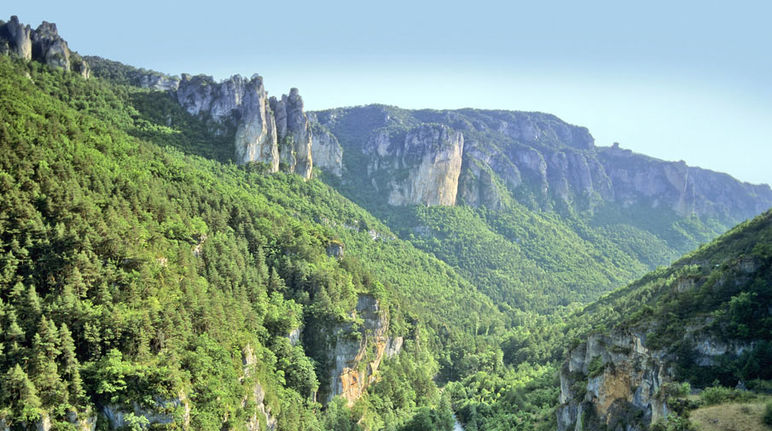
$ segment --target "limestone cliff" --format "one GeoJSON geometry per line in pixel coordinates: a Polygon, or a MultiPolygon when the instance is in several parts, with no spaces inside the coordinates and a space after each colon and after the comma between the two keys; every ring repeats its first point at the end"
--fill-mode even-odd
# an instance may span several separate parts
{"type": "Polygon", "coordinates": [[[312,145],[311,149],[313,162],[315,166],[332,174],[337,177],[341,177],[343,173],[343,150],[337,138],[325,127],[320,125],[313,114],[309,114],[309,119],[311,130],[312,145]]]}
{"type": "Polygon", "coordinates": [[[303,109],[303,101],[298,92],[298,88],[292,88],[289,95],[284,95],[279,99],[272,97],[268,99],[275,118],[281,163],[284,163],[288,171],[297,173],[305,178],[310,178],[313,166],[312,155],[312,135],[308,119],[303,109]]]}
{"type": "Polygon", "coordinates": [[[668,415],[668,409],[664,397],[659,396],[661,386],[672,381],[672,372],[668,369],[666,352],[649,350],[644,343],[645,335],[635,332],[620,332],[610,335],[593,335],[587,341],[571,351],[560,372],[560,406],[557,411],[559,430],[619,429],[640,430],[668,415]]]}
{"type": "Polygon", "coordinates": [[[0,21],[0,54],[11,54],[27,60],[35,60],[46,64],[51,67],[75,72],[87,79],[90,75],[89,65],[77,53],[70,50],[66,41],[59,36],[56,24],[43,21],[36,29],[32,30],[29,25],[24,25],[20,23],[17,16],[12,16],[7,23],[0,21]]]}
{"type": "MultiPolygon", "coordinates": [[[[671,413],[665,388],[679,379],[676,363],[685,352],[676,352],[671,348],[652,349],[648,347],[646,331],[642,328],[629,330],[617,330],[608,335],[595,334],[570,352],[560,371],[561,390],[557,412],[559,430],[594,430],[599,429],[634,431],[647,429],[652,424],[664,419],[671,413]]],[[[692,348],[688,353],[696,367],[711,367],[727,356],[736,358],[753,348],[755,342],[736,340],[721,340],[704,332],[709,320],[705,320],[689,327],[684,337],[692,348]]]]}
{"type": "Polygon", "coordinates": [[[175,93],[177,100],[190,114],[209,119],[221,126],[235,128],[234,154],[237,163],[261,162],[267,164],[270,172],[282,171],[301,175],[305,178],[310,178],[313,166],[311,129],[298,90],[294,88],[280,99],[268,98],[261,76],[255,75],[248,79],[237,75],[221,82],[215,82],[212,77],[200,75],[194,76],[184,74],[178,84],[175,93]]]}
{"type": "Polygon", "coordinates": [[[401,175],[392,175],[385,184],[380,185],[388,195],[388,203],[392,205],[404,205],[421,204],[430,206],[439,205],[451,206],[455,204],[458,187],[458,181],[461,169],[464,140],[462,133],[441,125],[422,125],[408,131],[401,140],[399,136],[394,141],[386,130],[374,135],[364,150],[369,157],[368,172],[371,176],[377,176],[382,170],[391,173],[401,172],[401,175]]]}
{"type": "Polygon", "coordinates": [[[276,418],[272,413],[270,406],[267,406],[265,400],[265,392],[260,382],[254,380],[257,362],[257,358],[252,347],[248,345],[244,348],[242,355],[243,371],[242,383],[248,382],[251,386],[251,390],[247,390],[247,395],[242,401],[241,408],[245,408],[248,404],[254,406],[245,428],[249,431],[276,431],[278,422],[276,418]]]}
{"type": "Polygon", "coordinates": [[[772,192],[768,185],[755,185],[739,182],[730,176],[725,174],[688,166],[683,162],[666,162],[638,154],[621,148],[616,143],[613,147],[598,148],[598,158],[611,181],[614,199],[626,206],[642,203],[655,207],[665,206],[684,216],[693,215],[726,218],[739,213],[743,219],[760,213],[772,205],[772,192]]]}
{"type": "Polygon", "coordinates": [[[513,199],[531,208],[592,213],[599,207],[652,209],[664,214],[669,211],[679,217],[693,216],[718,220],[727,227],[758,214],[772,205],[772,190],[766,185],[753,185],[740,182],[727,175],[687,166],[682,162],[668,162],[633,153],[618,147],[597,147],[588,129],[568,124],[553,115],[543,113],[465,109],[457,110],[405,110],[389,106],[371,105],[314,112],[310,119],[337,137],[344,150],[343,182],[373,187],[372,192],[391,205],[449,205],[460,204],[498,208],[513,199]],[[440,140],[462,134],[463,146],[459,146],[462,161],[456,185],[455,167],[458,159],[449,145],[430,144],[429,129],[438,132],[444,127],[446,131],[440,140]],[[364,159],[355,154],[366,154],[364,159]]]}
{"type": "Polygon", "coordinates": [[[356,308],[352,313],[352,318],[361,321],[359,325],[344,324],[338,326],[334,329],[330,340],[334,346],[329,352],[329,361],[331,365],[329,387],[322,390],[323,400],[328,403],[334,397],[339,395],[345,398],[350,406],[360,398],[370,384],[375,381],[377,371],[383,359],[398,354],[401,349],[403,337],[388,337],[389,319],[387,311],[380,308],[380,302],[371,295],[364,294],[359,296],[356,308]]]}

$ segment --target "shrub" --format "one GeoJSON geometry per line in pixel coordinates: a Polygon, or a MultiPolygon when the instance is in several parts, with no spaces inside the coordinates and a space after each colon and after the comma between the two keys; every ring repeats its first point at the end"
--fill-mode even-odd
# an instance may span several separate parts
{"type": "Polygon", "coordinates": [[[603,373],[605,367],[602,359],[599,355],[593,358],[588,366],[588,374],[590,378],[597,377],[603,373]]]}
{"type": "Polygon", "coordinates": [[[766,405],[764,414],[763,419],[764,424],[772,426],[772,402],[768,402],[766,405]]]}
{"type": "Polygon", "coordinates": [[[700,395],[701,400],[707,405],[711,405],[718,404],[729,401],[747,401],[754,398],[753,394],[746,391],[741,391],[736,389],[719,386],[713,386],[705,389],[700,395]]]}

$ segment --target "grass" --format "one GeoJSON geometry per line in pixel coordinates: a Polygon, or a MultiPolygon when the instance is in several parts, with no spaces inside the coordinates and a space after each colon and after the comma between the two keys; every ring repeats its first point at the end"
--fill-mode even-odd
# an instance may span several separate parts
{"type": "Polygon", "coordinates": [[[767,397],[763,399],[758,399],[752,402],[738,403],[726,403],[699,408],[691,412],[690,419],[697,430],[704,431],[771,431],[772,427],[763,423],[763,418],[765,411],[765,406],[768,402],[772,401],[772,397],[767,397]]]}

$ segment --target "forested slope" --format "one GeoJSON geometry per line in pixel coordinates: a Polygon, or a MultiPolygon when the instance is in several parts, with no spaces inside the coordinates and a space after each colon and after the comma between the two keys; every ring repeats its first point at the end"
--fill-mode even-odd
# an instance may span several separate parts
{"type": "MultiPolygon", "coordinates": [[[[359,421],[371,428],[397,428],[411,419],[419,406],[436,406],[440,397],[432,377],[440,370],[436,357],[460,343],[481,343],[504,323],[495,307],[448,266],[397,239],[382,224],[326,186],[291,175],[265,175],[259,165],[242,167],[194,155],[205,140],[216,148],[218,138],[207,134],[205,125],[166,104],[166,96],[53,70],[39,64],[0,57],[0,146],[0,190],[4,204],[0,210],[0,324],[2,328],[2,421],[15,427],[49,421],[59,427],[96,420],[107,427],[107,412],[123,412],[125,425],[151,418],[155,427],[189,426],[193,429],[237,429],[278,420],[279,429],[318,429],[330,423],[359,421]],[[352,311],[363,293],[376,297],[389,320],[388,337],[405,337],[403,353],[383,363],[381,380],[351,413],[347,408],[329,408],[322,415],[313,394],[326,385],[335,337],[318,344],[307,330],[296,345],[287,336],[297,328],[328,328],[357,336],[361,322],[352,311]],[[325,250],[331,243],[343,242],[347,258],[329,257],[325,250]]],[[[445,374],[452,374],[452,364],[444,363],[445,374]]]]}

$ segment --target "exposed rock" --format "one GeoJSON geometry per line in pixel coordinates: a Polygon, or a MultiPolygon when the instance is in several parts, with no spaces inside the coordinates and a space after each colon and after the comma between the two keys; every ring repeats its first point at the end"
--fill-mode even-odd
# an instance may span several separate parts
{"type": "Polygon", "coordinates": [[[66,42],[58,34],[56,24],[43,21],[37,29],[32,34],[32,53],[34,58],[43,60],[49,66],[66,70],[70,70],[70,51],[66,42]]]}
{"type": "Polygon", "coordinates": [[[367,172],[374,173],[384,169],[392,171],[401,170],[406,171],[407,175],[393,176],[388,183],[388,202],[392,205],[402,205],[421,204],[430,206],[439,205],[451,206],[455,204],[458,190],[458,181],[461,169],[464,139],[461,133],[441,125],[423,125],[407,132],[404,139],[393,144],[387,132],[381,132],[374,135],[364,151],[371,157],[367,172]]]}
{"type": "Polygon", "coordinates": [[[180,393],[177,398],[169,399],[164,399],[160,397],[155,397],[154,400],[155,405],[151,407],[145,407],[141,406],[135,401],[131,403],[131,407],[129,411],[126,410],[126,406],[113,404],[109,404],[102,407],[102,412],[114,429],[122,427],[126,425],[125,417],[130,412],[137,416],[142,416],[146,418],[150,424],[170,424],[176,422],[175,413],[178,409],[182,409],[181,415],[182,423],[178,424],[185,430],[189,429],[191,408],[188,400],[184,393],[180,393]]]}
{"type": "Polygon", "coordinates": [[[401,336],[393,339],[387,336],[389,324],[388,313],[380,308],[379,300],[370,295],[360,295],[353,317],[362,319],[362,326],[352,331],[351,325],[339,326],[334,333],[334,340],[335,346],[331,356],[333,368],[330,374],[331,379],[327,396],[325,402],[331,401],[334,396],[341,395],[346,399],[349,407],[359,398],[370,384],[375,381],[377,370],[384,357],[394,357],[401,349],[403,340],[401,336]]]}
{"type": "Polygon", "coordinates": [[[7,24],[0,22],[0,51],[9,53],[20,57],[26,60],[35,60],[46,64],[51,67],[75,72],[87,79],[90,75],[89,65],[76,53],[70,51],[66,41],[59,36],[56,24],[43,21],[36,30],[31,30],[30,26],[21,24],[16,16],[12,16],[7,24]]]}
{"type": "MultiPolygon", "coordinates": [[[[667,348],[653,350],[646,347],[646,336],[642,327],[636,329],[615,331],[608,335],[594,334],[570,352],[560,372],[561,391],[557,413],[559,430],[584,430],[607,429],[643,430],[670,414],[670,409],[660,388],[676,380],[675,362],[678,356],[667,348]]],[[[756,346],[753,342],[743,342],[736,340],[718,340],[704,330],[712,321],[704,319],[688,326],[684,337],[692,348],[691,355],[696,366],[707,367],[718,364],[725,355],[736,357],[756,346]]]]}
{"type": "Polygon", "coordinates": [[[328,256],[333,257],[340,259],[344,258],[344,245],[341,241],[333,240],[328,244],[326,248],[326,252],[328,256]]]}
{"type": "MultiPolygon", "coordinates": [[[[275,431],[278,425],[278,421],[271,413],[271,409],[265,405],[265,393],[263,387],[259,382],[255,382],[251,392],[252,400],[256,407],[246,424],[247,431],[275,431]],[[261,422],[265,424],[265,428],[261,427],[261,422]]],[[[254,370],[257,363],[257,358],[252,347],[247,344],[242,353],[242,357],[244,377],[242,379],[254,376],[254,370]]],[[[242,408],[246,407],[247,397],[242,402],[242,408]]]]}
{"type": "Polygon", "coordinates": [[[665,206],[684,216],[692,215],[714,217],[726,220],[732,220],[749,218],[767,209],[772,203],[772,191],[768,185],[755,185],[739,182],[729,175],[689,166],[682,162],[667,162],[634,153],[620,148],[618,144],[612,147],[599,149],[598,157],[611,181],[615,201],[627,204],[644,204],[652,206],[665,206]]]}
{"type": "Polygon", "coordinates": [[[336,137],[325,127],[320,125],[316,120],[312,114],[309,114],[309,122],[311,126],[312,152],[312,157],[314,166],[324,170],[338,177],[342,177],[343,165],[343,150],[336,137]]]}
{"type": "Polygon", "coordinates": [[[299,344],[302,337],[302,328],[295,328],[289,333],[287,338],[289,339],[291,345],[295,346],[295,345],[299,344]]]}
{"type": "Polygon", "coordinates": [[[389,338],[388,341],[387,346],[385,350],[385,354],[387,358],[391,358],[397,355],[401,350],[402,346],[404,342],[404,338],[400,336],[389,338]]]}
{"type": "Polygon", "coordinates": [[[4,24],[0,24],[0,39],[6,40],[8,44],[9,52],[26,60],[32,60],[32,48],[31,29],[29,25],[22,25],[19,21],[17,16],[11,16],[10,21],[4,24]]]}
{"type": "MultiPolygon", "coordinates": [[[[452,205],[457,201],[466,205],[499,208],[512,199],[531,207],[574,211],[593,211],[603,203],[612,204],[610,208],[653,208],[683,216],[694,215],[703,219],[715,219],[728,226],[758,214],[772,205],[772,190],[769,186],[741,183],[727,175],[687,166],[683,163],[658,160],[633,153],[620,147],[618,143],[611,147],[595,147],[593,138],[586,128],[570,125],[552,115],[540,113],[465,109],[450,111],[425,110],[413,111],[377,105],[316,112],[313,117],[319,124],[335,134],[346,151],[363,151],[368,157],[366,169],[347,166],[345,172],[359,176],[367,175],[367,181],[384,201],[394,205],[418,204],[435,205],[452,205]],[[432,188],[436,194],[449,189],[450,185],[433,178],[427,183],[420,156],[431,157],[430,150],[421,153],[413,152],[411,163],[401,163],[405,153],[404,134],[420,127],[446,127],[464,134],[463,160],[455,199],[440,199],[426,190],[432,188]]],[[[343,181],[360,182],[359,178],[346,178],[344,173],[343,181]]]]}
{"type": "Polygon", "coordinates": [[[254,85],[250,85],[247,93],[244,98],[244,106],[238,122],[235,139],[235,151],[237,163],[246,163],[256,161],[268,164],[270,173],[279,171],[280,155],[278,145],[275,120],[268,107],[266,95],[261,78],[253,79],[254,85]]]}
{"type": "Polygon", "coordinates": [[[287,171],[296,173],[306,178],[310,178],[313,166],[312,151],[312,136],[308,119],[303,110],[303,102],[296,88],[292,88],[289,95],[283,95],[280,100],[272,97],[268,100],[275,117],[281,163],[285,163],[287,171]]]}
{"type": "MultiPolygon", "coordinates": [[[[292,173],[296,173],[307,179],[311,176],[313,167],[312,146],[312,135],[308,119],[303,110],[303,101],[295,87],[280,99],[268,98],[260,76],[254,75],[249,80],[237,75],[218,83],[212,77],[200,75],[195,77],[184,73],[176,89],[177,101],[191,114],[210,119],[215,123],[227,127],[235,127],[235,158],[238,163],[261,162],[267,164],[270,172],[282,171],[292,173]]],[[[159,81],[159,85],[174,86],[174,80],[159,81]]]]}
{"type": "Polygon", "coordinates": [[[180,80],[177,76],[169,76],[157,73],[147,73],[139,76],[139,86],[156,90],[165,91],[175,91],[179,88],[180,80]]]}
{"type": "Polygon", "coordinates": [[[67,421],[74,425],[77,431],[95,431],[96,427],[97,420],[97,416],[93,414],[79,414],[75,411],[71,411],[67,413],[67,421]]]}
{"type": "Polygon", "coordinates": [[[659,396],[661,385],[671,381],[671,372],[668,367],[666,353],[661,351],[651,351],[644,346],[644,335],[636,332],[620,332],[610,335],[593,335],[584,343],[571,351],[567,360],[561,369],[560,376],[561,391],[559,400],[561,404],[557,411],[559,430],[610,429],[643,430],[669,413],[664,397],[659,396]]]}

